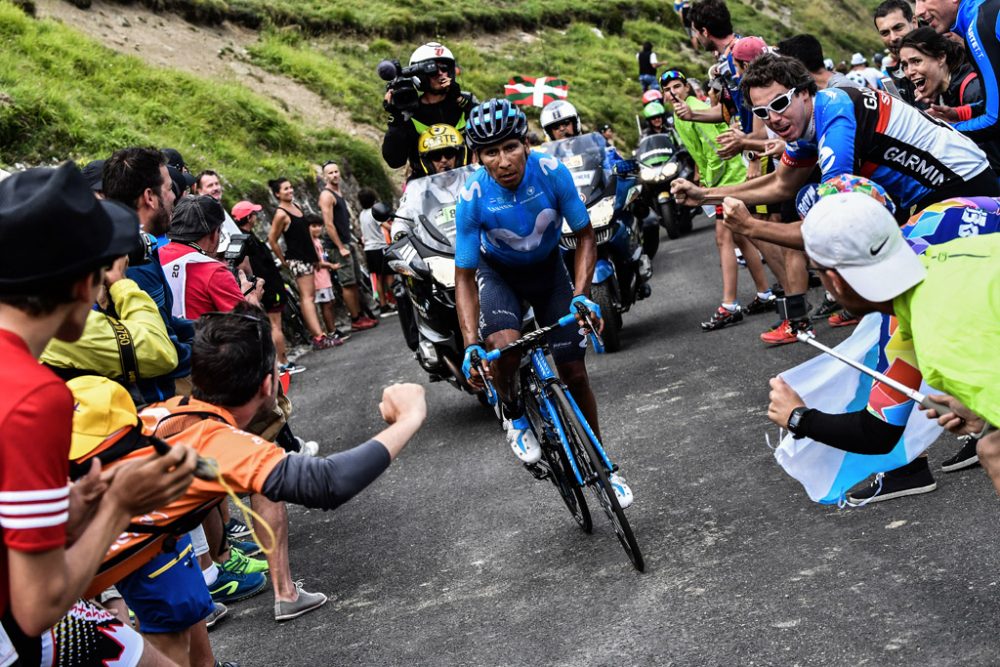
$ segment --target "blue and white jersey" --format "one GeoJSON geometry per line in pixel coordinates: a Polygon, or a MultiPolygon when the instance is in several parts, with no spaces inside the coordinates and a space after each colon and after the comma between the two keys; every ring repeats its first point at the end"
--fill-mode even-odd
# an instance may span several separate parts
{"type": "Polygon", "coordinates": [[[1000,87],[996,76],[1000,66],[1000,0],[960,0],[956,20],[950,31],[963,36],[967,54],[982,82],[985,108],[982,114],[956,124],[955,128],[978,141],[995,140],[1000,136],[1000,87]]]}
{"type": "Polygon", "coordinates": [[[811,168],[818,161],[824,181],[842,174],[860,175],[877,182],[904,208],[908,208],[936,190],[970,180],[990,167],[986,155],[973,141],[948,125],[883,92],[864,88],[829,88],[818,92],[814,100],[814,136],[789,143],[781,160],[786,166],[811,168]]]}
{"type": "Polygon", "coordinates": [[[586,207],[580,199],[570,171],[554,157],[531,151],[528,155],[524,175],[516,190],[510,190],[498,184],[484,167],[468,179],[460,194],[456,216],[456,248],[455,263],[457,268],[474,269],[478,267],[480,253],[502,265],[519,266],[535,264],[547,258],[557,247],[560,237],[563,217],[574,233],[590,224],[586,207]]]}

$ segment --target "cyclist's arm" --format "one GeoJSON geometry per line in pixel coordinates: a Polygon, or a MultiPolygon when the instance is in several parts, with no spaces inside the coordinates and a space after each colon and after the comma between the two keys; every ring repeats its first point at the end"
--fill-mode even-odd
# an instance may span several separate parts
{"type": "Polygon", "coordinates": [[[589,297],[594,268],[596,263],[596,242],[595,235],[592,225],[588,225],[576,233],[577,245],[574,262],[574,295],[584,295],[589,297]]]}
{"type": "Polygon", "coordinates": [[[268,243],[271,249],[282,265],[287,264],[279,243],[279,239],[290,221],[290,219],[284,211],[278,210],[275,214],[272,220],[272,224],[268,236],[268,243]]]}
{"type": "Polygon", "coordinates": [[[479,261],[479,224],[475,214],[477,200],[482,186],[477,180],[469,180],[462,189],[456,208],[455,271],[456,291],[456,306],[460,327],[465,347],[479,341],[478,324],[480,304],[476,273],[479,261]]]}
{"type": "Polygon", "coordinates": [[[589,296],[594,267],[596,263],[596,241],[594,232],[586,206],[580,199],[570,171],[562,163],[551,173],[555,183],[555,194],[560,213],[577,237],[577,246],[574,265],[574,294],[589,296]]]}
{"type": "Polygon", "coordinates": [[[476,270],[456,267],[456,304],[459,320],[459,324],[465,346],[471,345],[479,341],[478,328],[479,310],[480,306],[478,288],[476,281],[476,270]]]}

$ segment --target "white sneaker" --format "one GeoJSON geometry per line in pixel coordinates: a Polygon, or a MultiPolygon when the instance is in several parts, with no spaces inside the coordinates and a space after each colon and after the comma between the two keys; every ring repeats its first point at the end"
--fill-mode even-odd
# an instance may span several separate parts
{"type": "Polygon", "coordinates": [[[633,492],[623,478],[616,473],[612,473],[609,478],[611,484],[620,506],[623,510],[630,506],[634,499],[633,492]]]}
{"type": "Polygon", "coordinates": [[[319,447],[317,441],[306,441],[296,435],[295,437],[300,447],[299,452],[291,452],[294,454],[311,457],[317,456],[319,447]]]}
{"type": "Polygon", "coordinates": [[[523,416],[515,420],[507,420],[504,424],[508,440],[516,456],[523,462],[529,464],[537,463],[541,457],[541,450],[536,437],[531,428],[527,417],[523,416]]]}

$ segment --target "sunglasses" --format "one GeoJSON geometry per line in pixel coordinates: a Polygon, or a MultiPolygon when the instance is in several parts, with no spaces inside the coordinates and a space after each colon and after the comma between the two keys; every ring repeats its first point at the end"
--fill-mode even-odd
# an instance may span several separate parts
{"type": "Polygon", "coordinates": [[[686,81],[686,77],[683,73],[677,70],[668,70],[661,75],[661,83],[667,83],[671,81],[676,80],[686,81]]]}
{"type": "Polygon", "coordinates": [[[449,160],[458,158],[458,150],[454,148],[446,148],[435,151],[433,151],[427,154],[427,159],[431,162],[437,162],[445,159],[449,160]]]}
{"type": "Polygon", "coordinates": [[[780,115],[787,110],[791,103],[794,95],[799,90],[798,87],[793,87],[783,94],[776,97],[768,104],[764,106],[754,106],[751,110],[754,115],[764,120],[768,119],[771,112],[773,112],[780,115]]]}

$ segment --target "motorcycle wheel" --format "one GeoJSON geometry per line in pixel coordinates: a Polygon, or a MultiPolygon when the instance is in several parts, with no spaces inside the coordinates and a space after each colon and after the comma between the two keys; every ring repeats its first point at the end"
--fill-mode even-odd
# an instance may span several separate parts
{"type": "Polygon", "coordinates": [[[686,235],[692,233],[693,223],[693,219],[695,215],[695,211],[692,208],[682,207],[678,212],[680,220],[679,228],[682,235],[686,235]]]}
{"type": "Polygon", "coordinates": [[[602,336],[606,352],[618,351],[621,347],[620,332],[622,325],[621,313],[613,303],[609,284],[605,283],[592,286],[591,299],[600,306],[604,321],[602,336]]]}
{"type": "Polygon", "coordinates": [[[651,259],[656,255],[660,242],[660,229],[658,225],[651,225],[642,227],[642,242],[643,252],[651,259]]]}
{"type": "Polygon", "coordinates": [[[681,233],[680,221],[678,219],[678,214],[672,202],[668,201],[660,205],[660,209],[661,223],[665,229],[669,239],[673,240],[678,239],[681,233]]]}

